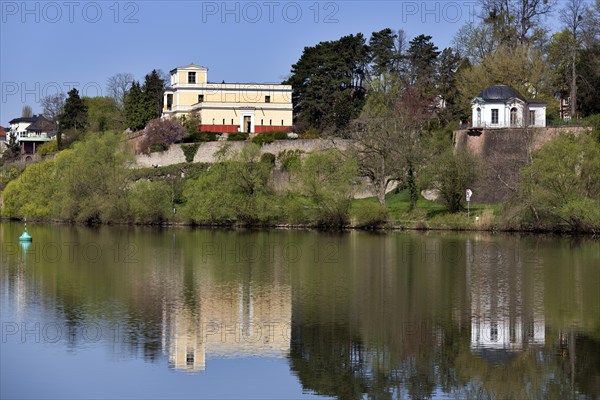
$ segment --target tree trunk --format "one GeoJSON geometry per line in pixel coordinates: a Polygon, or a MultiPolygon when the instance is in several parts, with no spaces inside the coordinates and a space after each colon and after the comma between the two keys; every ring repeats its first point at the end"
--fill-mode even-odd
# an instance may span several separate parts
{"type": "Polygon", "coordinates": [[[378,183],[375,187],[377,194],[378,201],[381,206],[385,206],[385,198],[387,185],[384,179],[382,181],[378,183]]]}
{"type": "Polygon", "coordinates": [[[409,163],[407,184],[409,189],[410,203],[410,209],[411,211],[416,207],[417,199],[418,201],[418,196],[415,179],[414,174],[414,170],[411,163],[410,165],[409,163]]]}

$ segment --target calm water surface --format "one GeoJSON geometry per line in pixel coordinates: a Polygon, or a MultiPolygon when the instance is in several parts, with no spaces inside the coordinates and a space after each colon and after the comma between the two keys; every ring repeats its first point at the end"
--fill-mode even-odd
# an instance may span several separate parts
{"type": "Polygon", "coordinates": [[[26,249],[16,241],[22,230],[21,224],[0,223],[1,256],[0,291],[2,333],[0,353],[0,398],[365,398],[600,398],[600,241],[589,238],[568,238],[470,233],[404,233],[374,234],[358,232],[334,234],[292,231],[255,232],[105,227],[99,228],[33,225],[28,228],[35,241],[26,249]]]}

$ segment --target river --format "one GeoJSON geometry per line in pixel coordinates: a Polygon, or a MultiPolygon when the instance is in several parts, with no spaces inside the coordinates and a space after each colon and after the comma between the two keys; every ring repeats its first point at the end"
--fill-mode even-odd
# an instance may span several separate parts
{"type": "Polygon", "coordinates": [[[600,398],[600,241],[593,238],[451,232],[337,233],[291,230],[208,230],[187,228],[95,227],[60,225],[28,225],[33,241],[29,246],[18,243],[23,224],[1,223],[0,228],[1,255],[0,288],[2,335],[0,346],[0,398],[344,398],[600,398]]]}

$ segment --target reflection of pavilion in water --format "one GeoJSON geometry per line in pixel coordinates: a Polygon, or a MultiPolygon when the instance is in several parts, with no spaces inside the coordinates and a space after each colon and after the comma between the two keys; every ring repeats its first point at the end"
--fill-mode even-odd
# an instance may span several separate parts
{"type": "Polygon", "coordinates": [[[163,303],[163,349],[166,349],[168,337],[169,364],[171,368],[191,372],[204,371],[206,364],[206,356],[217,358],[236,358],[257,356],[266,357],[285,357],[289,351],[290,345],[291,305],[291,292],[289,286],[264,286],[253,289],[252,284],[246,285],[241,284],[236,289],[214,283],[201,283],[198,292],[202,294],[198,302],[192,307],[181,302],[169,307],[163,303]]]}
{"type": "Polygon", "coordinates": [[[543,281],[536,274],[540,273],[535,265],[527,263],[519,257],[517,250],[512,254],[505,248],[501,249],[493,243],[467,240],[466,245],[466,275],[471,307],[471,350],[492,361],[501,362],[510,358],[513,352],[527,349],[531,345],[545,344],[545,323],[543,311],[543,281]]]}

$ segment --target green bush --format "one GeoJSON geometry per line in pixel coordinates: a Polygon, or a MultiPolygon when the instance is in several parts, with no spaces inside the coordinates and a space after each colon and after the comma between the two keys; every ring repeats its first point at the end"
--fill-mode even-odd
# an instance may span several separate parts
{"type": "Polygon", "coordinates": [[[240,152],[229,156],[220,163],[213,164],[207,172],[195,180],[191,180],[184,191],[184,196],[187,202],[186,209],[187,215],[193,222],[201,224],[226,224],[235,221],[242,224],[250,225],[266,223],[277,220],[279,211],[278,200],[269,184],[271,165],[261,162],[260,149],[257,145],[249,144],[242,148],[240,152]]]}
{"type": "Polygon", "coordinates": [[[543,229],[596,232],[600,231],[600,204],[598,200],[600,196],[600,144],[590,135],[583,134],[579,135],[561,135],[545,144],[533,154],[531,163],[521,169],[521,179],[518,186],[518,194],[512,205],[517,220],[522,226],[543,229]]]}
{"type": "Polygon", "coordinates": [[[46,220],[56,217],[60,204],[61,195],[59,192],[59,183],[56,178],[57,172],[56,164],[54,160],[50,159],[39,163],[33,163],[20,175],[16,179],[9,181],[2,194],[3,199],[2,216],[7,217],[16,217],[21,218],[26,217],[35,220],[46,220]]]}
{"type": "Polygon", "coordinates": [[[214,132],[206,132],[195,132],[183,138],[182,143],[191,143],[204,142],[217,141],[219,136],[222,134],[214,132]]]}
{"type": "Polygon", "coordinates": [[[249,136],[247,133],[243,132],[233,132],[228,134],[228,141],[242,141],[247,140],[249,136]]]}
{"type": "Polygon", "coordinates": [[[440,198],[450,212],[457,212],[464,209],[465,200],[464,197],[465,189],[474,186],[480,174],[480,164],[479,159],[468,150],[460,149],[455,152],[450,148],[439,155],[435,159],[430,168],[431,177],[430,178],[432,187],[439,190],[440,194],[440,198]]]}
{"type": "Polygon", "coordinates": [[[200,145],[199,143],[195,143],[191,144],[185,144],[181,146],[183,152],[185,156],[186,162],[193,162],[195,156],[200,145]]]}
{"type": "Polygon", "coordinates": [[[157,152],[161,152],[165,151],[169,149],[169,146],[165,144],[157,144],[159,145],[154,145],[149,148],[149,152],[152,153],[157,152]]]}
{"type": "Polygon", "coordinates": [[[286,140],[288,139],[286,131],[274,131],[272,132],[271,132],[274,139],[277,140],[286,140]]]}
{"type": "Polygon", "coordinates": [[[305,153],[303,150],[295,149],[287,149],[279,152],[277,157],[280,161],[282,169],[290,173],[297,171],[300,167],[301,163],[301,156],[305,153]]]}
{"type": "Polygon", "coordinates": [[[355,189],[355,181],[357,174],[357,165],[355,159],[343,156],[340,152],[333,150],[327,150],[310,154],[302,163],[301,169],[292,186],[298,194],[304,196],[310,201],[311,207],[310,212],[311,218],[315,225],[328,228],[339,228],[348,224],[351,203],[355,189]]]}
{"type": "Polygon", "coordinates": [[[287,132],[283,131],[267,131],[257,134],[252,140],[252,142],[261,146],[268,143],[272,143],[275,140],[288,140],[287,132]]]}
{"type": "Polygon", "coordinates": [[[260,133],[252,139],[252,142],[257,145],[262,146],[262,145],[271,143],[274,141],[273,136],[262,133],[260,133]]]}
{"type": "Polygon", "coordinates": [[[274,154],[270,153],[267,152],[267,153],[262,154],[260,160],[263,163],[265,163],[271,166],[271,167],[275,165],[276,157],[274,154]]]}
{"type": "Polygon", "coordinates": [[[134,222],[146,224],[153,223],[159,223],[168,219],[171,214],[172,187],[163,181],[152,182],[148,181],[137,181],[131,188],[128,194],[128,202],[132,217],[134,222]]]}
{"type": "Polygon", "coordinates": [[[596,140],[596,141],[600,143],[600,114],[593,114],[588,117],[588,123],[592,126],[593,132],[592,130],[593,135],[596,140]]]}
{"type": "Polygon", "coordinates": [[[18,178],[10,182],[2,193],[4,204],[3,214],[7,216],[40,219],[59,219],[91,224],[98,223],[122,222],[127,219],[128,209],[127,198],[129,167],[134,155],[124,146],[120,136],[107,132],[101,135],[91,134],[83,140],[73,144],[73,148],[60,151],[54,158],[30,165],[18,178]]]}
{"type": "Polygon", "coordinates": [[[315,129],[316,128],[311,128],[299,134],[299,138],[302,139],[316,139],[320,138],[320,134],[319,130],[315,129]]]}
{"type": "Polygon", "coordinates": [[[311,222],[310,214],[311,206],[310,200],[304,197],[290,194],[282,199],[283,209],[283,216],[286,222],[291,225],[310,224],[311,222]]]}
{"type": "Polygon", "coordinates": [[[358,205],[354,211],[355,225],[360,228],[377,228],[385,224],[388,219],[388,213],[386,208],[375,202],[363,202],[358,205]]]}
{"type": "Polygon", "coordinates": [[[50,154],[56,153],[58,150],[57,144],[56,140],[52,140],[48,142],[47,142],[40,146],[37,150],[37,154],[42,158],[43,158],[50,154]]]}

